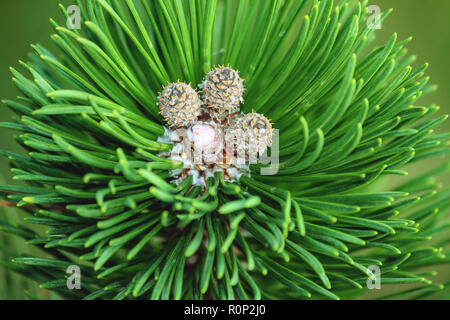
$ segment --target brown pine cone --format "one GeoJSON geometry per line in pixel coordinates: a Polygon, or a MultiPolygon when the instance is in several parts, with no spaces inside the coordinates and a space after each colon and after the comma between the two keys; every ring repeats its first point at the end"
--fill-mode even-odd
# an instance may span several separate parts
{"type": "Polygon", "coordinates": [[[160,113],[170,128],[178,128],[190,126],[196,122],[199,115],[200,115],[201,101],[197,93],[189,84],[179,82],[168,84],[163,90],[159,97],[159,102],[157,103],[160,109],[160,113]]]}

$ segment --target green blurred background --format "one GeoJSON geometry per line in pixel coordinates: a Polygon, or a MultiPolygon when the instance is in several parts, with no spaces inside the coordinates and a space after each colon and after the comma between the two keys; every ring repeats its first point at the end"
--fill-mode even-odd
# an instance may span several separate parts
{"type": "MultiPolygon", "coordinates": [[[[390,37],[393,32],[397,32],[401,40],[413,35],[413,41],[408,47],[411,53],[418,56],[417,64],[430,63],[428,74],[431,78],[431,82],[439,86],[438,92],[424,97],[420,100],[422,105],[436,104],[441,106],[441,113],[449,113],[450,89],[449,77],[450,73],[450,0],[372,0],[370,4],[378,5],[382,11],[393,8],[393,12],[377,33],[377,43],[382,43],[390,37]]],[[[48,17],[56,17],[61,21],[61,13],[57,3],[62,3],[65,7],[75,4],[75,0],[3,0],[0,6],[0,37],[1,41],[0,58],[0,99],[13,98],[18,94],[11,80],[11,75],[8,68],[12,66],[18,68],[18,60],[27,60],[27,54],[31,49],[29,44],[38,43],[52,47],[49,37],[53,32],[48,21],[48,17]]],[[[24,289],[28,291],[31,295],[43,298],[56,298],[53,295],[18,276],[6,273],[5,269],[0,264],[0,299],[25,299],[24,289]]],[[[0,128],[0,149],[5,149],[21,152],[13,139],[14,132],[0,128]]],[[[25,253],[32,253],[22,241],[0,234],[0,246],[8,246],[14,248],[18,254],[25,253]]],[[[11,208],[0,208],[0,218],[17,223],[23,219],[23,215],[11,208]]],[[[12,181],[8,165],[6,159],[0,157],[0,184],[12,181]]],[[[10,121],[12,114],[3,104],[0,108],[0,121],[10,121]]],[[[440,276],[441,280],[450,279],[450,272],[447,268],[440,268],[440,276]]],[[[448,121],[436,131],[442,132],[450,129],[450,121],[448,121]]],[[[409,167],[410,173],[421,170],[422,166],[409,167]]],[[[450,177],[446,175],[443,182],[448,186],[450,177]]],[[[449,160],[441,158],[432,162],[440,162],[449,160]]],[[[429,162],[425,166],[433,164],[429,162]]]]}

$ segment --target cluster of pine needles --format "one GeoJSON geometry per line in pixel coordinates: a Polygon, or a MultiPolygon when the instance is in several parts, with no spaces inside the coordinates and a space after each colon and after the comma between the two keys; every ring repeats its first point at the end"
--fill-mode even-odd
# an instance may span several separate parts
{"type": "MultiPolygon", "coordinates": [[[[13,122],[2,122],[0,126],[20,132],[16,139],[26,152],[19,154],[4,150],[0,153],[9,158],[16,184],[0,186],[3,202],[19,207],[29,214],[24,223],[12,225],[0,219],[0,230],[25,239],[28,245],[39,249],[39,255],[26,256],[0,245],[5,258],[1,265],[30,278],[65,299],[249,299],[358,298],[367,292],[368,267],[375,265],[381,269],[381,286],[395,284],[394,293],[384,298],[449,297],[449,283],[432,283],[435,267],[450,263],[448,210],[450,202],[450,190],[439,186],[434,177],[450,168],[448,161],[389,189],[384,183],[406,175],[405,165],[448,154],[449,133],[437,134],[432,131],[448,117],[435,115],[440,108],[416,103],[421,96],[435,90],[425,75],[427,64],[413,67],[414,60],[405,47],[411,39],[399,40],[395,33],[383,47],[370,47],[375,31],[367,25],[367,1],[297,0],[248,1],[244,0],[98,0],[77,2],[84,21],[80,30],[66,28],[65,20],[70,18],[64,7],[61,26],[51,19],[55,33],[50,37],[59,50],[56,54],[37,44],[28,62],[20,62],[20,70],[12,69],[13,81],[22,94],[15,100],[2,101],[17,114],[13,122]],[[157,141],[165,129],[157,104],[160,87],[177,79],[199,85],[204,74],[218,64],[231,64],[247,81],[242,112],[256,111],[272,119],[280,134],[280,158],[278,174],[270,176],[259,175],[263,164],[251,165],[251,176],[243,175],[237,183],[226,182],[220,172],[208,179],[205,191],[187,178],[179,186],[169,183],[170,172],[184,164],[156,156],[171,149],[173,145],[157,141]],[[81,290],[67,288],[67,266],[78,265],[81,269],[81,290]]],[[[390,11],[381,14],[382,22],[390,11]]]]}

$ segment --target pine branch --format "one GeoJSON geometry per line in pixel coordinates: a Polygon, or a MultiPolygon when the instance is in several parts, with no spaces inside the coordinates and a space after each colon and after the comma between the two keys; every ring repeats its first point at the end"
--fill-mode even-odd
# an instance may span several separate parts
{"type": "MultiPolygon", "coordinates": [[[[1,265],[28,277],[64,298],[89,299],[332,299],[358,298],[367,292],[368,266],[381,267],[381,284],[397,284],[399,291],[384,298],[448,296],[449,284],[432,284],[428,278],[435,273],[418,273],[417,268],[448,264],[449,223],[450,191],[437,182],[437,178],[450,169],[448,161],[392,188],[383,183],[408,174],[406,165],[448,154],[449,133],[437,134],[433,132],[448,116],[435,116],[440,107],[419,105],[417,99],[435,89],[425,74],[428,64],[415,67],[405,48],[412,39],[400,40],[395,33],[382,47],[373,48],[374,30],[367,25],[367,1],[296,0],[250,1],[199,0],[123,1],[78,1],[84,24],[80,30],[71,30],[51,19],[55,34],[50,37],[61,51],[54,53],[36,44],[29,62],[20,62],[20,71],[12,67],[13,81],[22,95],[15,100],[2,100],[16,115],[14,122],[2,122],[1,127],[20,132],[17,140],[27,155],[0,150],[10,161],[15,180],[25,184],[0,186],[0,194],[8,198],[0,206],[16,206],[30,213],[23,225],[14,226],[0,220],[0,229],[27,240],[28,245],[42,249],[43,256],[16,256],[6,248],[0,247],[9,260],[1,265]],[[279,131],[279,172],[275,175],[262,175],[260,170],[268,165],[255,164],[233,181],[224,169],[206,177],[204,185],[198,184],[194,175],[187,173],[177,180],[187,163],[166,157],[176,143],[167,139],[168,126],[180,122],[163,115],[161,88],[177,82],[192,85],[191,95],[208,102],[204,76],[218,65],[231,66],[246,81],[240,111],[279,131]],[[66,267],[79,264],[82,271],[82,290],[66,289],[66,267]],[[401,284],[419,284],[414,289],[402,289],[401,284]],[[36,230],[28,225],[44,226],[36,230]]],[[[197,117],[194,108],[175,115],[197,117]]],[[[233,112],[222,121],[227,122],[238,114],[233,112]]],[[[234,93],[238,96],[244,90],[238,86],[234,93]]],[[[69,18],[66,9],[61,6],[65,19],[69,18]]],[[[382,22],[389,14],[389,10],[381,15],[382,22]]]]}

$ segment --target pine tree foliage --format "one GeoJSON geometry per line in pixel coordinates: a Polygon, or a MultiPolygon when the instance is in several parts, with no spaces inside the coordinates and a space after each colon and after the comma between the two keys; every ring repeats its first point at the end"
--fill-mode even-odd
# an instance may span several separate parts
{"type": "MultiPolygon", "coordinates": [[[[13,81],[22,94],[15,100],[2,101],[17,114],[15,120],[0,125],[20,132],[17,141],[28,152],[24,155],[1,150],[10,160],[17,185],[0,185],[4,198],[30,214],[23,225],[12,226],[0,220],[0,230],[25,238],[30,246],[41,248],[41,256],[21,256],[2,247],[9,259],[2,264],[66,298],[103,299],[251,299],[354,298],[366,292],[369,265],[381,266],[381,284],[399,284],[393,297],[421,298],[448,294],[449,284],[433,284],[429,278],[435,271],[417,272],[418,268],[448,263],[449,222],[445,219],[450,203],[450,190],[440,188],[434,177],[450,168],[448,162],[390,189],[380,182],[406,175],[405,165],[448,154],[449,133],[435,134],[432,130],[447,118],[436,116],[437,105],[421,106],[416,100],[435,89],[425,75],[426,65],[411,67],[415,59],[404,49],[411,39],[400,40],[395,33],[384,46],[373,48],[374,31],[366,25],[368,1],[296,0],[251,1],[243,0],[95,0],[78,2],[84,23],[79,31],[66,28],[67,9],[60,7],[64,16],[60,25],[51,20],[55,33],[51,38],[60,50],[56,53],[36,44],[29,62],[20,62],[20,69],[11,69],[13,81]],[[261,165],[253,165],[251,174],[231,184],[219,173],[209,179],[205,190],[186,179],[179,186],[170,182],[170,171],[183,165],[157,156],[173,147],[157,140],[166,130],[157,105],[159,91],[169,82],[184,81],[196,88],[205,74],[218,65],[230,64],[245,80],[243,112],[257,112],[270,118],[280,133],[280,166],[277,175],[260,175],[261,165]],[[66,268],[71,265],[81,266],[82,290],[68,290],[66,268]],[[45,226],[46,233],[35,232],[33,225],[45,226]]],[[[391,11],[382,14],[382,21],[391,11]]]]}

